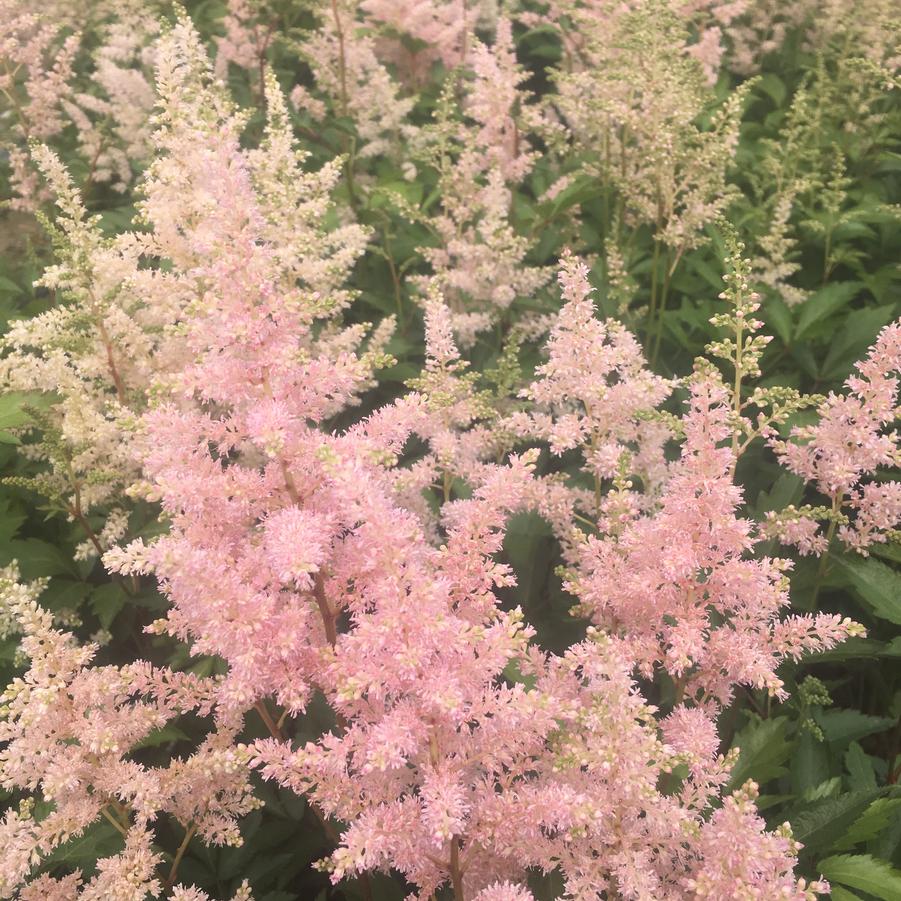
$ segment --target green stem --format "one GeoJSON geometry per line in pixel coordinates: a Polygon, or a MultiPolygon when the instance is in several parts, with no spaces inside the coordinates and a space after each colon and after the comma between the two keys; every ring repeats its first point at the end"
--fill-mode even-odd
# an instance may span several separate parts
{"type": "Polygon", "coordinates": [[[667,250],[665,261],[665,270],[663,283],[658,305],[658,311],[654,348],[650,359],[650,363],[653,368],[656,364],[660,349],[662,338],[664,316],[672,272],[669,259],[669,250],[667,250]]]}
{"type": "MultiPolygon", "coordinates": [[[[733,389],[733,409],[737,420],[742,411],[741,390],[743,372],[742,371],[743,362],[742,355],[743,330],[741,317],[737,317],[737,322],[735,334],[735,358],[734,362],[735,370],[733,389]]],[[[732,447],[734,457],[733,466],[737,463],[740,439],[738,422],[733,426],[732,447]]]]}
{"type": "Polygon", "coordinates": [[[823,579],[827,575],[831,545],[837,528],[837,522],[835,515],[839,510],[841,502],[841,497],[837,495],[832,497],[832,512],[833,516],[830,521],[826,533],[826,549],[820,558],[819,563],[815,577],[812,603],[815,608],[823,579]]]}
{"type": "Polygon", "coordinates": [[[196,825],[192,823],[186,829],[184,837],[174,857],[165,885],[167,891],[173,887],[177,879],[178,868],[190,842],[197,830],[196,825]]]}
{"type": "Polygon", "coordinates": [[[465,901],[463,882],[463,875],[460,863],[460,851],[459,836],[454,836],[451,841],[450,856],[450,870],[454,897],[454,901],[465,901]]]}
{"type": "Polygon", "coordinates": [[[102,815],[115,827],[118,832],[124,836],[127,836],[128,829],[109,811],[107,807],[103,807],[101,811],[102,815]]]}
{"type": "Polygon", "coordinates": [[[650,301],[647,320],[647,328],[646,345],[645,349],[647,356],[650,353],[654,328],[654,321],[657,305],[657,294],[658,274],[659,252],[660,246],[659,242],[655,237],[652,263],[650,301]]]}

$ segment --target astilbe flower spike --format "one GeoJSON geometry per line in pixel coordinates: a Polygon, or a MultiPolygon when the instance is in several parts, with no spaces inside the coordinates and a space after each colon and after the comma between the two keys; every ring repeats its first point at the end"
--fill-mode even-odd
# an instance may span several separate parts
{"type": "Polygon", "coordinates": [[[882,330],[866,358],[857,364],[855,373],[846,380],[847,393],[843,395],[832,393],[818,406],[818,420],[814,425],[794,427],[787,440],[773,435],[770,442],[785,467],[813,485],[829,502],[828,506],[793,508],[770,515],[770,530],[787,543],[798,544],[802,553],[825,552],[835,533],[841,542],[864,554],[872,544],[884,542],[896,535],[901,518],[901,485],[897,480],[870,481],[880,468],[897,466],[900,461],[897,432],[893,426],[897,416],[899,380],[897,374],[901,369],[901,323],[895,322],[882,330]],[[827,522],[825,536],[821,529],[823,521],[827,522]]]}
{"type": "Polygon", "coordinates": [[[683,420],[685,443],[680,461],[673,466],[657,510],[635,517],[620,534],[588,538],[583,546],[581,565],[570,586],[580,598],[582,610],[622,639],[641,670],[650,677],[658,665],[670,674],[686,697],[729,703],[735,686],[742,684],[779,694],[783,691],[775,670],[781,658],[809,650],[831,647],[855,629],[849,622],[827,614],[780,621],[779,612],[788,605],[787,560],[751,556],[756,542],[752,522],[737,515],[742,490],[733,483],[734,459],[731,449],[720,445],[732,435],[725,389],[701,375],[693,381],[690,410],[683,420]]]}
{"type": "Polygon", "coordinates": [[[647,496],[651,498],[666,469],[662,446],[670,434],[664,425],[640,417],[640,413],[655,410],[671,392],[670,383],[648,371],[639,343],[619,322],[597,320],[586,265],[568,253],[563,256],[559,278],[563,305],[551,329],[546,346],[548,360],[537,368],[535,381],[520,393],[532,402],[531,411],[512,415],[509,426],[524,437],[546,441],[555,456],[579,447],[584,461],[583,469],[591,479],[594,491],[582,497],[574,490],[574,501],[579,509],[595,519],[602,515],[602,483],[617,476],[623,462],[628,460],[628,471],[641,475],[647,496]]]}
{"type": "MultiPolygon", "coordinates": [[[[247,785],[247,756],[234,748],[235,727],[224,720],[191,757],[162,768],[145,767],[128,756],[137,745],[183,712],[212,713],[217,681],[154,667],[142,661],[120,667],[90,665],[97,646],[80,646],[72,635],[54,628],[51,615],[36,602],[44,585],[20,583],[15,566],[0,581],[0,611],[22,636],[21,652],[29,661],[29,669],[0,694],[2,717],[0,724],[0,786],[27,793],[17,809],[9,809],[2,823],[3,866],[0,870],[0,897],[13,897],[45,856],[104,816],[125,838],[122,852],[99,862],[98,873],[76,893],[80,878],[77,873],[65,896],[85,899],[136,898],[160,893],[155,868],[162,858],[152,847],[154,820],[164,811],[212,843],[241,843],[235,820],[258,806],[247,785]]],[[[19,896],[34,897],[43,888],[64,891],[54,880],[42,876],[19,896]]]]}
{"type": "MultiPolygon", "coordinates": [[[[175,280],[196,296],[185,338],[195,360],[170,382],[170,394],[144,418],[144,469],[172,522],[172,530],[144,555],[139,546],[122,559],[152,565],[174,603],[165,628],[184,638],[191,634],[196,653],[217,653],[232,664],[222,692],[222,703],[241,711],[271,692],[290,710],[303,710],[310,693],[301,674],[316,669],[323,628],[328,632],[337,609],[321,624],[316,610],[323,588],[322,565],[345,527],[331,502],[328,484],[318,484],[319,456],[328,451],[328,437],[309,424],[326,421],[366,388],[381,354],[376,346],[367,357],[353,353],[365,333],[357,327],[338,339],[327,328],[314,335],[314,323],[326,322],[348,302],[340,282],[362,246],[360,230],[352,227],[317,242],[327,192],[339,174],[328,166],[315,179],[300,172],[297,152],[283,137],[283,106],[270,80],[270,122],[263,151],[244,154],[237,141],[241,122],[221,97],[194,31],[182,20],[161,43],[158,57],[163,96],[158,139],[167,152],[151,166],[143,212],[155,229],[149,246],[172,261],[175,280]],[[207,195],[210,202],[193,206],[189,230],[176,223],[171,201],[177,188],[181,208],[207,195]],[[310,192],[299,204],[298,181],[310,192]],[[266,239],[280,233],[280,244],[266,239]],[[316,242],[323,257],[314,257],[316,242]]],[[[128,564],[110,557],[110,564],[122,568],[128,564]]]]}

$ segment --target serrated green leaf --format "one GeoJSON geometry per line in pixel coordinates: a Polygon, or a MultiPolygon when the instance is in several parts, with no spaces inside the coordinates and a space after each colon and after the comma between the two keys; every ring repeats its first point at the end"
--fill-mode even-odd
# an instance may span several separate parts
{"type": "Polygon", "coordinates": [[[763,490],[759,493],[756,504],[756,513],[761,519],[768,511],[779,511],[792,504],[797,504],[803,495],[804,483],[801,478],[792,473],[786,472],[780,475],[768,490],[763,490]]]}
{"type": "Polygon", "coordinates": [[[730,789],[737,788],[750,778],[762,785],[786,772],[785,765],[792,751],[792,745],[786,738],[789,722],[787,717],[783,716],[765,720],[752,719],[736,736],[733,745],[741,749],[739,758],[733,770],[729,785],[730,789]]]}
{"type": "Polygon", "coordinates": [[[848,850],[859,844],[869,841],[883,832],[891,821],[897,819],[901,812],[901,798],[878,798],[851,824],[844,836],[837,841],[834,846],[834,850],[848,850]]]}
{"type": "Polygon", "coordinates": [[[881,717],[868,715],[854,709],[831,709],[815,713],[815,719],[822,730],[827,741],[833,744],[840,744],[853,741],[869,735],[883,731],[896,725],[895,719],[890,717],[881,717]]]}
{"type": "Polygon", "coordinates": [[[78,570],[73,561],[54,545],[36,538],[13,540],[0,547],[0,565],[7,565],[13,558],[18,561],[22,578],[33,579],[45,576],[60,575],[79,576],[78,570]]]}
{"type": "Polygon", "coordinates": [[[881,561],[872,557],[836,556],[832,560],[833,566],[846,580],[860,598],[873,612],[876,616],[901,625],[901,575],[881,561]]]}
{"type": "Polygon", "coordinates": [[[836,776],[824,780],[804,793],[804,800],[813,802],[823,799],[837,797],[841,791],[842,780],[840,776],[836,776]]]}
{"type": "Polygon", "coordinates": [[[21,427],[27,425],[31,422],[31,417],[23,407],[29,406],[42,407],[47,406],[49,402],[47,396],[38,392],[11,392],[0,396],[0,429],[4,430],[21,427]]]}
{"type": "Polygon", "coordinates": [[[123,837],[105,818],[88,827],[82,835],[71,839],[56,849],[44,859],[45,864],[59,864],[64,863],[85,869],[90,873],[95,867],[97,860],[110,856],[118,852],[123,844],[123,837]]]}
{"type": "Polygon", "coordinates": [[[171,723],[154,730],[143,739],[133,746],[133,750],[151,747],[155,747],[177,741],[188,740],[189,736],[182,730],[171,723]]]}
{"type": "Polygon", "coordinates": [[[79,580],[64,577],[54,576],[40,597],[41,605],[51,611],[55,612],[64,609],[77,610],[85,600],[92,588],[89,583],[79,580]]]}
{"type": "Polygon", "coordinates": [[[840,886],[831,886],[831,895],[832,901],[862,901],[860,896],[840,886]]]}
{"type": "Polygon", "coordinates": [[[864,356],[880,329],[894,318],[896,308],[892,303],[884,306],[866,308],[855,311],[853,316],[849,316],[844,319],[842,329],[834,333],[825,360],[819,363],[819,378],[826,381],[845,377],[857,360],[864,356]]]}
{"type": "Polygon", "coordinates": [[[837,312],[851,302],[860,292],[864,285],[860,282],[835,282],[825,286],[810,296],[803,304],[795,332],[795,340],[802,340],[813,326],[837,312]]]}
{"type": "Polygon", "coordinates": [[[112,582],[97,587],[92,591],[89,602],[92,611],[97,617],[102,627],[108,629],[117,615],[124,607],[128,600],[128,595],[120,583],[112,582]]]}
{"type": "Polygon", "coordinates": [[[863,750],[857,741],[852,741],[844,757],[845,765],[849,775],[849,785],[852,790],[868,790],[875,789],[877,785],[875,770],[869,757],[863,750]]]}
{"type": "Polygon", "coordinates": [[[843,837],[850,826],[878,796],[878,791],[872,792],[850,792],[839,797],[823,800],[790,813],[789,818],[795,838],[803,844],[808,852],[818,851],[825,852],[832,849],[836,841],[843,837]]]}
{"type": "Polygon", "coordinates": [[[819,861],[819,869],[823,876],[832,882],[839,883],[868,893],[884,901],[898,901],[901,897],[901,870],[896,869],[887,862],[868,855],[838,855],[819,861]]]}

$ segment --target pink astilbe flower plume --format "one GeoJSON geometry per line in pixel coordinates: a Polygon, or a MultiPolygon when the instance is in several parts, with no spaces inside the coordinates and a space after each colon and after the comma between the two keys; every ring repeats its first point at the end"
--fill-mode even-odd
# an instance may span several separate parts
{"type": "Polygon", "coordinates": [[[895,322],[882,330],[866,358],[857,364],[855,373],[846,380],[847,394],[831,394],[817,407],[818,421],[812,425],[793,428],[787,440],[773,436],[770,442],[784,466],[810,483],[830,501],[829,506],[794,508],[770,515],[769,529],[785,542],[798,545],[802,553],[824,552],[835,532],[841,542],[864,554],[870,546],[897,536],[901,515],[901,484],[897,481],[869,481],[882,467],[896,467],[901,459],[895,426],[901,365],[901,323],[895,322]],[[828,523],[825,536],[820,527],[824,520],[828,523]]]}
{"type": "Polygon", "coordinates": [[[38,179],[28,163],[26,142],[30,140],[45,140],[58,134],[65,126],[62,104],[72,93],[70,82],[81,39],[78,33],[66,33],[65,24],[48,14],[40,15],[34,5],[20,0],[4,0],[0,5],[0,89],[9,108],[3,116],[12,118],[14,124],[0,132],[0,145],[8,152],[14,198],[10,201],[13,208],[30,211],[47,196],[40,192],[38,179]]]}
{"type": "Polygon", "coordinates": [[[0,730],[0,784],[5,790],[27,792],[17,809],[8,810],[0,828],[4,837],[0,871],[0,896],[10,898],[44,857],[104,816],[124,835],[125,847],[118,855],[99,861],[98,874],[80,889],[79,899],[138,898],[160,891],[154,868],[161,858],[151,847],[154,821],[162,811],[171,814],[187,828],[189,824],[211,843],[241,843],[235,820],[258,805],[247,785],[246,755],[234,749],[234,728],[225,722],[189,759],[173,761],[168,768],[145,767],[128,757],[133,748],[182,713],[211,714],[217,689],[216,681],[154,667],[143,661],[120,667],[90,665],[97,646],[79,646],[72,635],[54,628],[51,615],[37,604],[42,583],[21,584],[14,566],[0,581],[0,604],[4,615],[22,635],[21,648],[30,668],[3,691],[0,730]],[[38,817],[34,801],[40,801],[48,810],[38,817]]]}
{"type": "Polygon", "coordinates": [[[669,434],[657,424],[640,420],[640,413],[655,410],[670,393],[671,384],[649,371],[637,340],[620,324],[612,320],[605,322],[596,319],[586,265],[569,254],[563,256],[559,280],[563,303],[547,341],[548,361],[536,369],[537,379],[522,393],[534,403],[535,412],[521,419],[523,432],[548,442],[552,453],[559,455],[572,448],[582,448],[586,469],[596,485],[617,475],[624,454],[633,459],[634,471],[644,476],[648,491],[661,476],[662,446],[669,434]]]}
{"type": "Polygon", "coordinates": [[[637,517],[618,535],[591,537],[584,543],[578,573],[570,583],[585,613],[626,642],[641,671],[649,678],[658,666],[670,674],[687,697],[730,702],[735,685],[744,684],[782,695],[782,684],[775,671],[781,659],[808,650],[828,648],[856,630],[850,622],[824,614],[787,620],[798,627],[790,630],[779,614],[788,605],[787,560],[751,556],[756,540],[752,523],[736,514],[743,495],[733,481],[734,455],[723,443],[732,435],[726,389],[703,375],[693,380],[690,410],[683,420],[685,443],[680,461],[673,466],[657,510],[637,517]]]}
{"type": "MultiPolygon", "coordinates": [[[[673,270],[730,198],[724,176],[735,149],[741,93],[719,109],[704,82],[718,68],[721,32],[740,12],[717,3],[554,3],[540,16],[564,37],[555,110],[530,97],[507,12],[481,17],[477,4],[337,0],[320,6],[297,49],[311,68],[312,86],[291,92],[298,119],[336,115],[347,153],[312,170],[275,73],[265,66],[271,34],[268,3],[230,2],[215,65],[183,10],[163,32],[129,5],[131,29],[105,28],[94,92],[67,91],[70,51],[59,52],[60,107],[49,98],[47,56],[63,35],[18,9],[0,51],[22,57],[21,78],[5,84],[46,105],[47,137],[55,137],[68,110],[101,178],[121,188],[147,157],[135,229],[108,239],[53,150],[35,144],[31,154],[55,196],[57,260],[40,283],[61,293],[51,310],[8,330],[0,370],[5,387],[43,392],[42,438],[22,451],[45,466],[40,483],[88,538],[78,555],[100,554],[113,577],[153,576],[169,606],[146,630],[157,644],[216,667],[210,678],[138,661],[105,666],[37,602],[45,583],[23,583],[14,564],[0,571],[0,638],[20,633],[23,669],[0,697],[0,787],[16,796],[0,823],[0,897],[209,901],[202,889],[177,882],[178,863],[191,842],[240,845],[240,819],[262,804],[252,793],[251,771],[304,798],[332,842],[319,866],[334,883],[376,872],[401,874],[419,901],[450,893],[458,901],[531,901],[535,875],[554,873],[566,898],[677,901],[750,897],[810,901],[829,887],[794,877],[798,846],[786,825],[770,831],[756,810],[757,786],[729,781],[738,752],[722,753],[717,721],[740,685],[786,697],[778,666],[862,632],[836,615],[789,615],[788,561],[761,552],[767,528],[820,553],[834,534],[858,550],[894,536],[901,500],[897,483],[873,479],[878,468],[899,462],[894,424],[901,350],[901,326],[886,328],[841,395],[819,402],[819,421],[779,439],[776,428],[816,400],[786,388],[749,388],[767,346],[741,245],[729,234],[724,312],[710,321],[732,332],[706,349],[730,368],[727,379],[707,360],[683,383],[657,376],[625,326],[597,316],[587,264],[566,251],[558,263],[559,303],[543,316],[518,317],[522,304],[537,310],[553,270],[542,242],[543,216],[579,174],[551,171],[567,141],[591,158],[588,173],[617,194],[615,226],[651,225],[663,307],[673,270]],[[504,543],[512,516],[536,512],[549,521],[564,557],[563,586],[577,600],[577,638],[553,652],[540,647],[521,607],[504,543]],[[373,329],[352,308],[375,269],[354,266],[378,242],[391,272],[401,319],[414,245],[426,265],[409,279],[424,314],[424,364],[395,401],[370,390],[390,358],[393,316],[373,329]],[[742,454],[758,438],[833,503],[821,517],[784,510],[762,529],[751,519],[735,472],[742,454]],[[43,875],[57,849],[102,821],[119,843],[89,874],[43,875]],[[412,174],[405,141],[436,187],[419,205],[363,176],[367,158],[394,179],[412,174]],[[403,92],[431,66],[452,68],[429,124],[410,125],[416,100],[403,92]],[[219,79],[230,65],[252,70],[265,122],[255,131],[219,79]],[[135,754],[184,715],[203,723],[188,754],[135,754]],[[134,499],[158,504],[164,533],[125,544],[134,499]],[[464,354],[490,326],[506,341],[493,367],[480,372],[464,354]],[[404,264],[394,265],[393,213],[421,225],[404,264]],[[165,879],[160,822],[178,826],[183,841],[165,879]],[[688,389],[682,411],[660,410],[678,383],[688,389]],[[157,98],[152,116],[145,68],[153,62],[157,98]],[[542,357],[529,357],[527,343],[547,336],[542,357]],[[95,534],[86,514],[106,520],[95,534]]],[[[233,899],[251,901],[247,882],[233,899]]]]}
{"type": "Polygon", "coordinates": [[[145,469],[174,526],[148,553],[136,546],[126,556],[109,558],[116,568],[153,566],[173,601],[166,628],[193,641],[197,653],[219,654],[233,665],[222,689],[222,701],[241,711],[271,692],[290,710],[303,709],[309,693],[300,674],[316,668],[323,629],[309,583],[345,526],[334,514],[327,487],[317,483],[318,455],[327,448],[324,434],[309,425],[334,415],[368,385],[373,365],[383,357],[376,346],[363,358],[353,352],[365,333],[360,328],[339,342],[326,330],[314,337],[314,323],[325,321],[347,304],[350,295],[339,285],[364,244],[361,230],[351,225],[328,237],[320,223],[328,208],[327,193],[339,172],[328,166],[314,178],[298,168],[302,159],[286,134],[284,106],[273,79],[268,81],[270,120],[261,150],[242,152],[237,139],[242,122],[211,78],[208,61],[191,26],[182,19],[159,44],[158,65],[161,105],[155,139],[159,150],[144,187],[143,214],[154,230],[142,240],[147,252],[173,261],[167,282],[192,297],[193,316],[184,336],[194,361],[166,384],[170,398],[144,417],[145,469]],[[287,545],[305,534],[309,547],[291,550],[287,545]],[[314,503],[298,510],[296,504],[310,495],[314,503]]]}

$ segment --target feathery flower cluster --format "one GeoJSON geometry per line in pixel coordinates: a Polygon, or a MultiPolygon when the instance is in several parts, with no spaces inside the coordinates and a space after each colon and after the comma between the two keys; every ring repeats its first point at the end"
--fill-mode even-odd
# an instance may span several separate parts
{"type": "Polygon", "coordinates": [[[817,423],[793,428],[788,439],[773,438],[770,442],[786,468],[812,483],[818,492],[829,500],[829,506],[792,509],[770,515],[770,529],[786,542],[798,545],[802,552],[825,551],[834,533],[845,544],[864,554],[873,543],[881,543],[896,534],[901,520],[901,482],[870,480],[882,467],[896,467],[900,461],[897,432],[892,427],[897,415],[899,381],[897,373],[901,370],[901,325],[894,323],[883,330],[866,358],[857,364],[857,372],[846,380],[846,395],[831,394],[819,405],[817,423]],[[824,536],[820,524],[828,522],[824,536]]]}
{"type": "MultiPolygon", "coordinates": [[[[161,890],[154,871],[161,858],[152,847],[152,824],[160,813],[167,813],[211,843],[240,842],[235,821],[258,805],[248,789],[247,755],[234,748],[235,723],[222,722],[193,756],[162,769],[144,767],[129,757],[130,752],[177,715],[191,710],[207,717],[213,708],[217,683],[182,673],[156,669],[142,660],[122,667],[90,665],[97,647],[79,645],[70,634],[54,629],[51,616],[37,604],[41,584],[21,584],[14,565],[0,583],[0,609],[5,620],[13,622],[22,635],[21,651],[29,660],[29,669],[0,694],[1,718],[0,787],[29,792],[17,809],[9,809],[0,827],[3,840],[3,865],[0,869],[0,897],[11,897],[46,856],[103,816],[125,837],[123,852],[100,862],[98,874],[78,894],[85,899],[145,897],[161,890]]],[[[76,873],[75,884],[65,888],[46,876],[29,886],[27,897],[48,889],[72,898],[79,879],[76,873]]]]}

